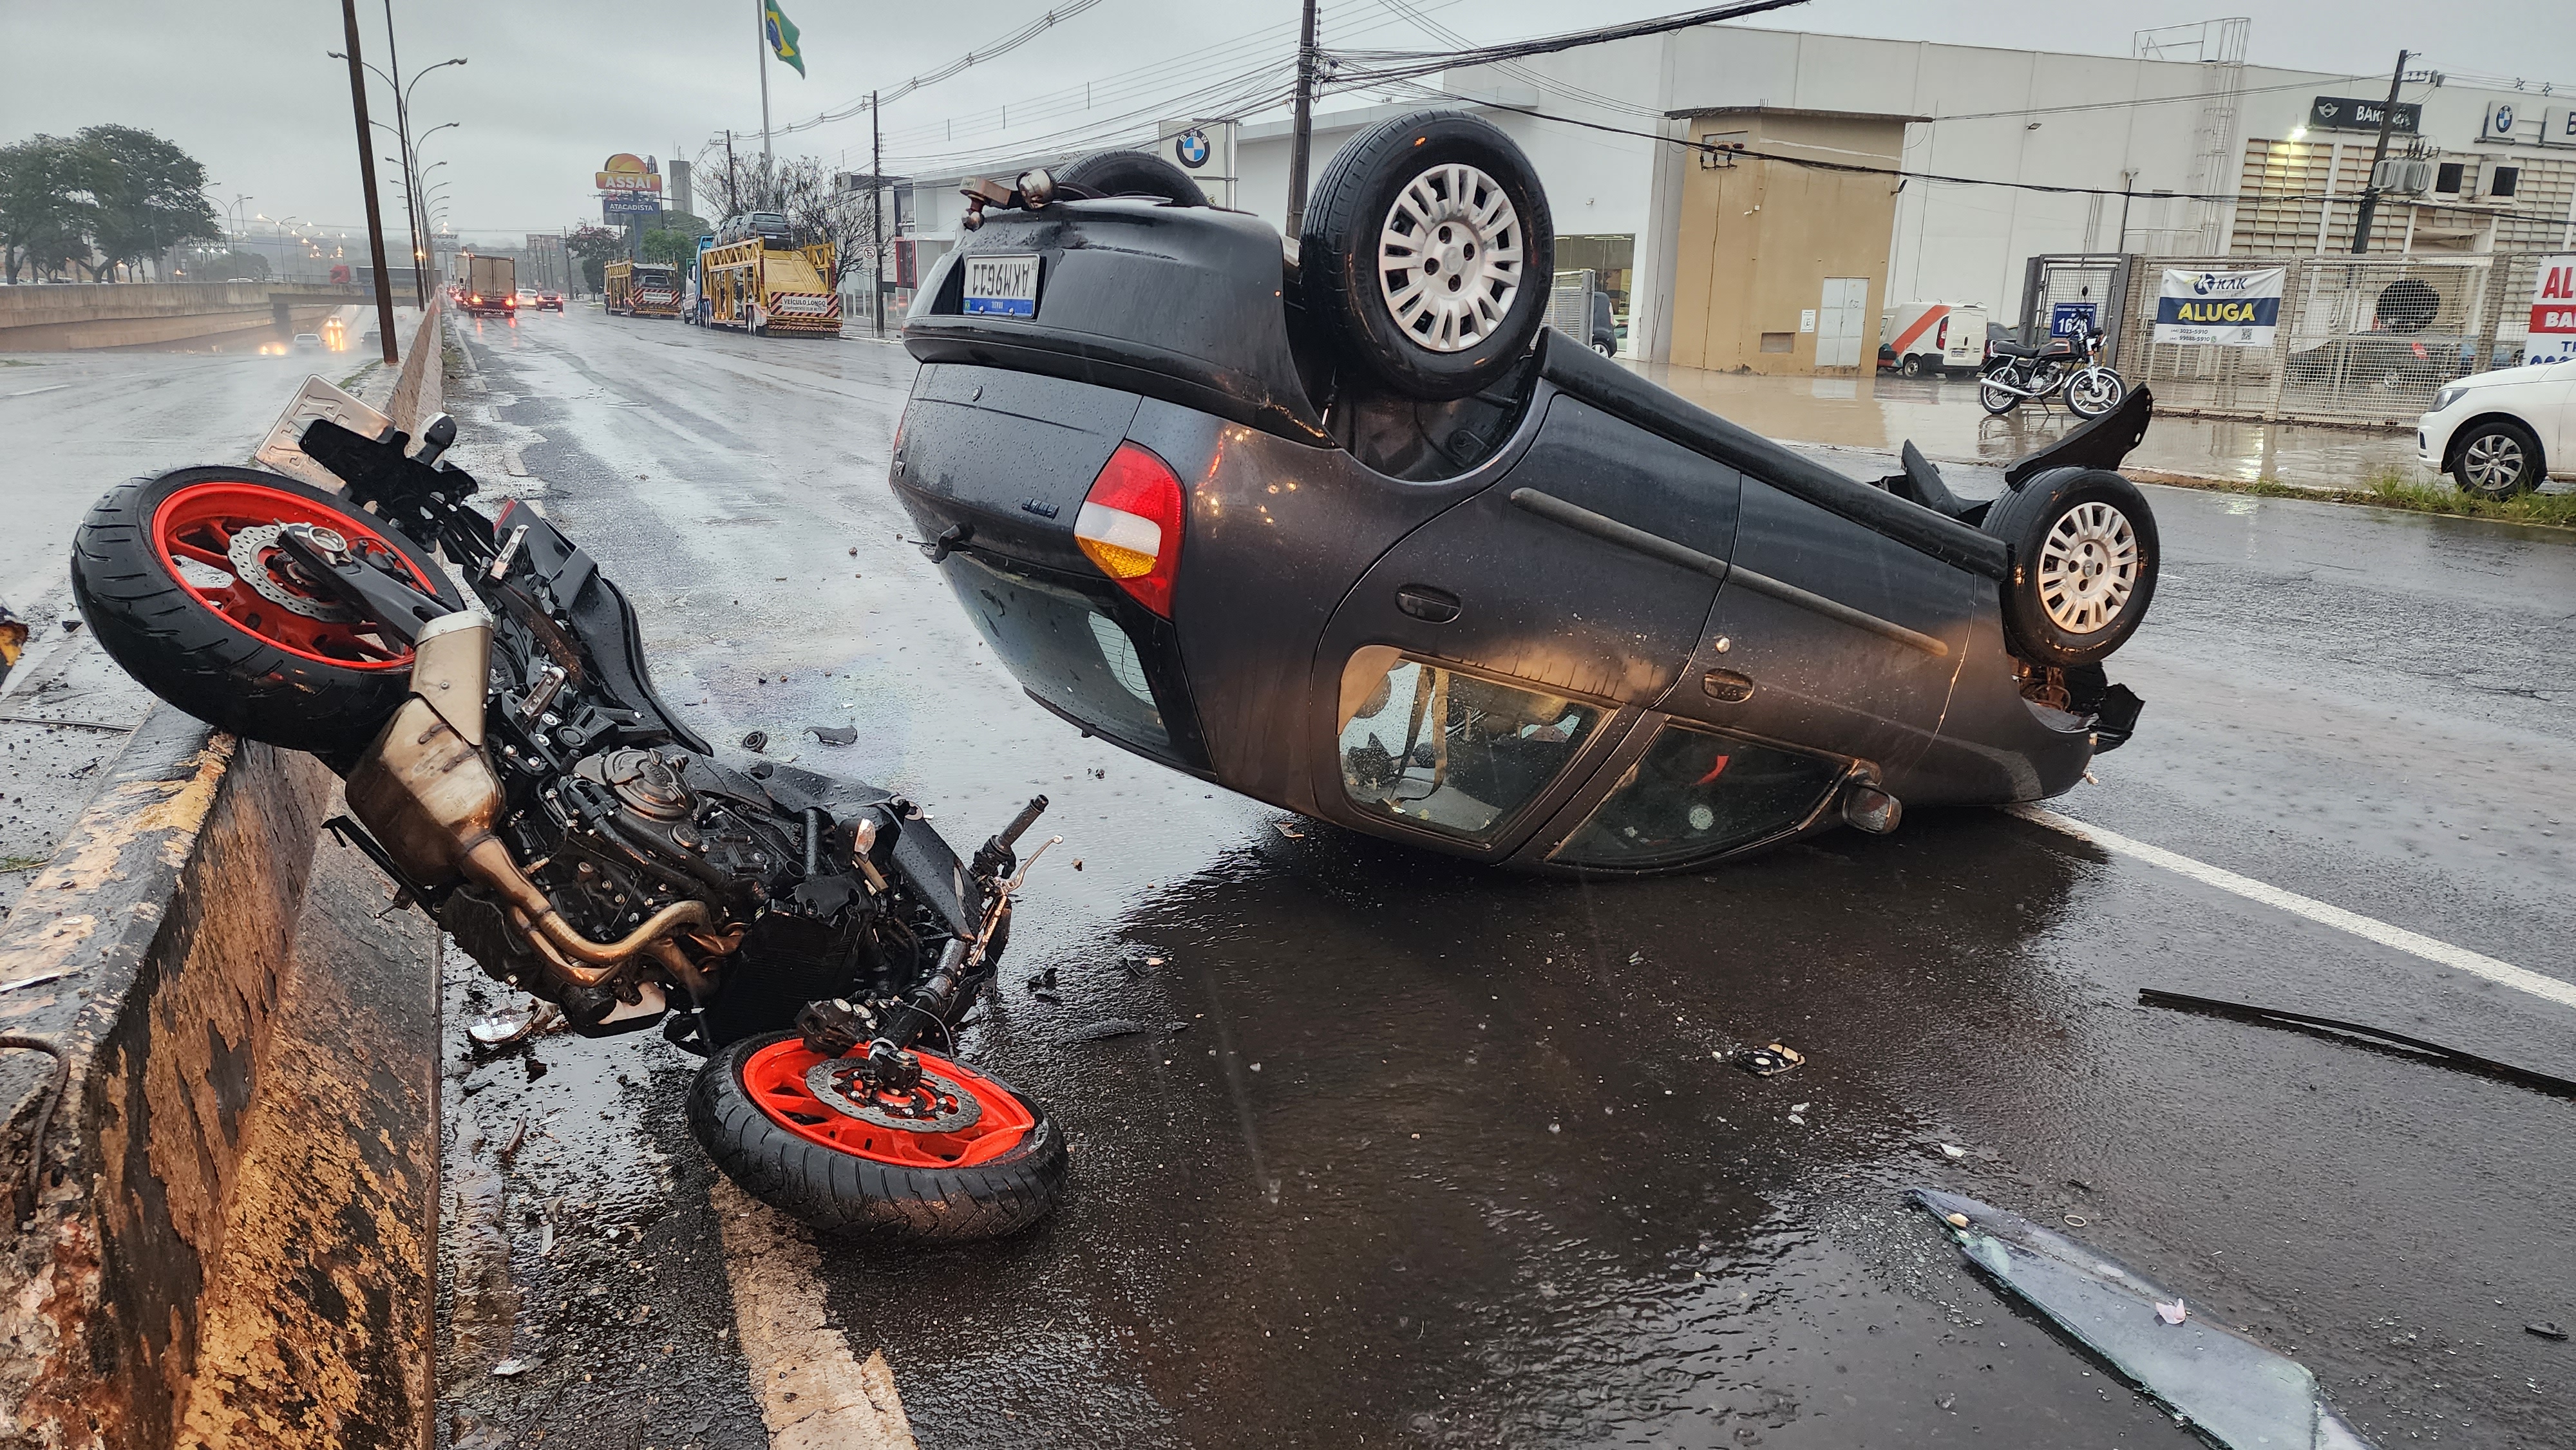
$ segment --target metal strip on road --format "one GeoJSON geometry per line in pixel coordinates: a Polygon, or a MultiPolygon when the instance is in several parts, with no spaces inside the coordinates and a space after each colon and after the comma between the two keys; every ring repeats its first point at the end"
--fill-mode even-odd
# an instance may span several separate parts
{"type": "Polygon", "coordinates": [[[2251,901],[2285,911],[2443,966],[2564,1006],[2576,1008],[2576,985],[2286,890],[2036,806],[2006,806],[2008,812],[2033,823],[2116,854],[2130,856],[2251,901]]]}
{"type": "Polygon", "coordinates": [[[55,391],[66,390],[75,385],[66,383],[43,387],[12,393],[4,396],[12,399],[30,397],[55,391]]]}

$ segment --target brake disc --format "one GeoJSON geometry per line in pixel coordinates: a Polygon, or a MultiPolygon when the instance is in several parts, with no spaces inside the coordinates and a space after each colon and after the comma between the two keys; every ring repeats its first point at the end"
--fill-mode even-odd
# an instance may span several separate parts
{"type": "Polygon", "coordinates": [[[274,577],[268,561],[282,553],[278,543],[284,527],[273,523],[242,528],[233,534],[227,553],[237,577],[266,599],[295,614],[323,622],[346,623],[359,619],[357,612],[341,604],[290,591],[274,577]]]}
{"type": "Polygon", "coordinates": [[[880,1091],[866,1080],[862,1059],[838,1058],[819,1061],[806,1073],[806,1086],[820,1102],[853,1119],[883,1128],[924,1134],[957,1133],[980,1121],[984,1108],[970,1089],[926,1062],[922,1065],[920,1085],[907,1091],[880,1091]]]}

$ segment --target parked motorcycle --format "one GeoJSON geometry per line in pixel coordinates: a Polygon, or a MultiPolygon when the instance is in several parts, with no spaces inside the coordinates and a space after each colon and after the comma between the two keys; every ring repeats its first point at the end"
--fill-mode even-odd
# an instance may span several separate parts
{"type": "Polygon", "coordinates": [[[2115,409],[2127,395],[2125,381],[2101,359],[2101,333],[2087,326],[2034,347],[2000,340],[1989,343],[1989,356],[1979,380],[1979,400],[1989,415],[2005,415],[2025,400],[2040,401],[2062,392],[2069,409],[2086,420],[2102,416],[2115,409]]]}
{"type": "Polygon", "coordinates": [[[923,1240],[987,1238],[1034,1223],[1061,1195],[1068,1163],[1062,1132],[1037,1102],[954,1058],[956,1029],[995,974],[1027,869],[1015,848],[1047,803],[1041,796],[963,863],[912,802],[875,787],[711,747],[653,689],[634,609],[583,550],[517,500],[489,516],[472,506],[477,481],[442,457],[457,431],[442,415],[418,446],[354,400],[315,380],[331,414],[301,427],[300,450],[344,483],[336,493],[257,467],[195,467],[124,484],[94,506],[77,533],[71,575],[81,612],[108,654],[160,697],[237,736],[314,753],[344,779],[348,813],[330,821],[496,981],[552,1001],[577,1033],[602,1037],[651,1028],[707,1059],[688,1096],[689,1123],[719,1167],[752,1194],[824,1231],[923,1240]]]}

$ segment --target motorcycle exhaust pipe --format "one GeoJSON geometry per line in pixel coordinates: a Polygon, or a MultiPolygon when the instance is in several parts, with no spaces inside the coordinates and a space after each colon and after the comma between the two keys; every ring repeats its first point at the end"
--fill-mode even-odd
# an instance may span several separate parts
{"type": "Polygon", "coordinates": [[[600,985],[655,942],[681,927],[710,925],[712,917],[703,901],[676,901],[612,944],[592,942],[563,918],[543,891],[524,874],[494,830],[504,806],[501,783],[483,751],[492,628],[490,617],[469,609],[445,615],[424,625],[415,639],[412,691],[346,779],[345,790],[351,812],[411,879],[434,891],[470,879],[493,890],[511,910],[512,920],[551,967],[585,988],[600,985]]]}

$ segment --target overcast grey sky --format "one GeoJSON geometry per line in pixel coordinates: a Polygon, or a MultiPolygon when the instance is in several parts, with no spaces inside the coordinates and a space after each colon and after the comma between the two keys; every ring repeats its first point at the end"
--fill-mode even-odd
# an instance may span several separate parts
{"type": "MultiPolygon", "coordinates": [[[[695,152],[725,127],[758,131],[757,0],[394,0],[394,19],[405,73],[457,55],[471,63],[427,77],[414,93],[416,129],[462,121],[423,147],[455,228],[472,237],[552,229],[597,218],[591,175],[610,152],[695,152]]],[[[339,7],[328,0],[127,0],[111,6],[48,0],[0,0],[0,142],[107,121],[142,126],[180,143],[208,166],[223,204],[247,193],[240,210],[352,228],[363,222],[345,69],[324,55],[343,40],[339,7]]],[[[2385,70],[2400,47],[2426,51],[2425,65],[2466,73],[2531,76],[2576,88],[2576,3],[2560,0],[2136,0],[2114,6],[2011,0],[1818,0],[1764,18],[1770,28],[2126,55],[2133,29],[2250,14],[2253,63],[2354,73],[2385,70]]],[[[1288,55],[1296,0],[1102,0],[1035,43],[887,108],[889,171],[1121,112],[1151,113],[1157,100],[1288,55]],[[1074,99],[1045,99],[1094,83],[1090,110],[1074,99]],[[1026,103],[1003,131],[1001,108],[1026,103]]],[[[773,115],[783,125],[952,60],[1034,18],[1062,0],[985,0],[980,5],[783,0],[804,38],[809,76],[772,64],[773,115]]],[[[1597,0],[1578,6],[1529,0],[1409,0],[1413,7],[1481,43],[1690,9],[1692,0],[1597,0]]],[[[1375,0],[1325,0],[1324,44],[1433,49],[1435,43],[1375,0]]],[[[815,154],[864,169],[869,132],[865,116],[780,139],[780,154],[815,154]]],[[[384,63],[384,0],[358,0],[368,59],[384,63]]]]}

